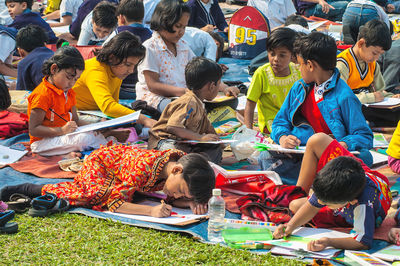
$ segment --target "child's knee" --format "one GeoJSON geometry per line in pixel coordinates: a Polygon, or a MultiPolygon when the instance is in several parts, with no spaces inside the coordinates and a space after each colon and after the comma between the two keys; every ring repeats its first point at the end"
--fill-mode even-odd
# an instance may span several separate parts
{"type": "Polygon", "coordinates": [[[312,148],[316,148],[328,146],[331,141],[333,140],[330,136],[324,133],[316,133],[308,139],[307,143],[307,147],[312,148]]]}

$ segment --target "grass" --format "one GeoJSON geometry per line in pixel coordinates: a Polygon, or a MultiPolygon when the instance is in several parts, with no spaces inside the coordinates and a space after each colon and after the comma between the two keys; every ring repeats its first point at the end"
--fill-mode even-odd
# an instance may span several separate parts
{"type": "Polygon", "coordinates": [[[235,265],[257,265],[261,264],[276,265],[299,265],[299,261],[285,259],[269,255],[259,255],[241,250],[236,250],[221,246],[204,244],[196,241],[191,237],[182,234],[144,229],[100,219],[64,213],[44,218],[32,218],[26,214],[18,215],[15,220],[19,225],[19,233],[12,235],[0,235],[0,265],[19,264],[49,265],[68,264],[86,265],[99,264],[127,264],[163,265],[202,264],[222,265],[227,263],[235,265]]]}

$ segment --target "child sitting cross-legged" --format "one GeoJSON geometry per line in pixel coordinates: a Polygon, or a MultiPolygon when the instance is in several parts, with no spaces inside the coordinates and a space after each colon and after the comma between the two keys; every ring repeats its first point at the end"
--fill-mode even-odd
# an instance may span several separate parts
{"type": "MultiPolygon", "coordinates": [[[[42,81],[33,91],[28,98],[29,133],[32,152],[45,156],[60,155],[68,154],[74,157],[78,155],[75,152],[93,148],[98,148],[102,145],[106,145],[107,141],[103,135],[92,132],[82,133],[71,135],[66,134],[76,131],[77,127],[86,124],[80,120],[77,113],[75,92],[71,89],[81,74],[84,69],[85,65],[83,58],[79,51],[75,47],[66,46],[58,49],[53,56],[43,63],[43,71],[44,77],[42,81]]],[[[120,132],[120,142],[125,141],[129,134],[129,130],[120,132]]],[[[104,134],[112,133],[112,130],[104,134]]]]}
{"type": "MultiPolygon", "coordinates": [[[[313,32],[308,35],[296,39],[294,48],[300,68],[302,79],[294,83],[272,124],[271,138],[285,148],[292,149],[299,145],[305,145],[313,134],[321,132],[332,135],[345,148],[351,151],[360,151],[358,157],[368,165],[372,164],[372,157],[369,151],[372,147],[373,135],[362,113],[360,102],[345,82],[341,80],[339,72],[336,68],[336,53],[337,49],[335,41],[332,37],[320,32],[313,32]]],[[[262,169],[276,171],[286,184],[295,184],[300,170],[302,155],[289,156],[271,151],[263,151],[260,155],[259,159],[262,169]]]]}
{"type": "Polygon", "coordinates": [[[272,31],[268,37],[266,42],[267,46],[269,63],[258,68],[254,74],[251,84],[247,93],[247,99],[244,118],[246,126],[251,129],[253,126],[254,110],[257,104],[258,112],[258,120],[260,132],[270,133],[273,120],[281,107],[290,89],[296,81],[301,78],[299,71],[292,62],[295,58],[293,51],[293,46],[296,36],[296,32],[288,28],[279,28],[272,31]]]}
{"type": "Polygon", "coordinates": [[[215,62],[209,59],[202,57],[196,57],[187,64],[185,71],[185,76],[188,89],[184,95],[167,105],[158,121],[150,131],[149,148],[156,148],[160,150],[175,148],[188,152],[202,152],[207,154],[212,162],[219,163],[222,158],[222,150],[220,145],[212,144],[199,144],[195,145],[189,144],[179,143],[180,140],[214,141],[219,139],[211,123],[208,119],[203,100],[210,101],[216,97],[221,80],[222,70],[220,66],[215,62]]]}
{"type": "Polygon", "coordinates": [[[77,175],[72,182],[64,182],[56,184],[39,185],[27,183],[21,185],[4,187],[0,192],[0,200],[8,201],[12,194],[17,193],[32,197],[41,196],[32,200],[32,207],[28,213],[32,216],[45,216],[53,212],[66,210],[69,205],[85,207],[100,211],[108,210],[112,212],[160,217],[167,217],[171,215],[172,205],[179,207],[190,208],[194,214],[202,214],[207,212],[207,202],[211,196],[211,192],[215,185],[215,177],[214,172],[206,159],[198,154],[186,154],[178,150],[170,150],[162,151],[138,149],[130,146],[115,145],[108,147],[103,147],[93,152],[86,158],[82,169],[77,175]],[[136,192],[162,191],[168,196],[165,202],[153,207],[145,205],[131,203],[136,192]]]}
{"type": "Polygon", "coordinates": [[[307,143],[306,149],[300,173],[298,185],[308,192],[311,185],[314,193],[308,198],[302,198],[292,201],[289,206],[290,210],[295,213],[292,219],[286,224],[279,226],[274,233],[274,238],[281,238],[289,235],[297,228],[311,221],[318,227],[345,227],[354,226],[349,238],[333,238],[325,237],[317,240],[313,240],[308,243],[308,250],[313,251],[320,251],[328,247],[343,249],[357,250],[370,248],[372,245],[375,228],[379,227],[385,218],[392,201],[388,179],[383,175],[375,171],[370,170],[361,160],[355,157],[340,144],[324,133],[318,133],[311,137],[307,143]]]}

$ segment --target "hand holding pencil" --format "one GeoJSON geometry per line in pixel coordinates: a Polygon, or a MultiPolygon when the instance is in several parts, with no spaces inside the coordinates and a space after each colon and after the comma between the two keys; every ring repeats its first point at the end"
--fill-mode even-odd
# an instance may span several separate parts
{"type": "Polygon", "coordinates": [[[165,203],[164,200],[161,200],[161,204],[153,207],[151,207],[151,216],[156,217],[169,217],[171,214],[172,206],[168,204],[165,203]]]}

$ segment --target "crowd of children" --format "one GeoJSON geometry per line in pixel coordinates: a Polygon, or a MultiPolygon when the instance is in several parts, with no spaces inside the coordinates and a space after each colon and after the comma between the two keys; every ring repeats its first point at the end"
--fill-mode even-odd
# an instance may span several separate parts
{"type": "MultiPolygon", "coordinates": [[[[17,78],[16,89],[32,91],[28,99],[30,147],[33,152],[43,156],[64,155],[71,157],[81,156],[80,152],[94,149],[73,181],[44,185],[26,184],[4,187],[0,192],[0,232],[16,232],[16,225],[8,222],[14,217],[12,212],[4,212],[4,205],[15,192],[32,199],[29,215],[40,216],[77,206],[122,213],[165,217],[170,216],[172,206],[189,207],[196,215],[207,212],[207,202],[215,185],[215,174],[208,161],[218,164],[222,161],[223,147],[219,144],[194,142],[212,142],[221,140],[207,116],[204,101],[212,101],[219,92],[236,97],[240,91],[223,83],[221,79],[226,67],[217,63],[223,52],[228,26],[217,0],[154,0],[150,6],[141,0],[102,1],[96,0],[76,0],[48,1],[48,12],[42,16],[32,10],[33,0],[4,0],[12,21],[0,18],[0,54],[0,74],[17,78]],[[161,114],[157,120],[141,114],[136,122],[148,131],[148,150],[122,145],[106,146],[111,141],[125,143],[133,129],[70,134],[80,126],[90,123],[77,110],[98,110],[110,117],[115,118],[134,113],[133,109],[121,104],[120,99],[140,100],[161,114]],[[168,196],[165,203],[152,207],[131,203],[135,193],[161,190],[168,196]],[[96,45],[93,57],[85,60],[77,48],[68,45],[66,40],[79,46],[96,45]],[[51,27],[70,25],[68,33],[57,38],[51,27]],[[22,58],[16,69],[12,64],[14,54],[22,58]],[[54,52],[45,45],[64,43],[54,52]],[[60,20],[47,23],[51,18],[60,20]]],[[[392,200],[388,179],[378,172],[371,170],[373,138],[372,126],[385,122],[397,126],[387,151],[389,168],[400,174],[400,122],[392,120],[388,113],[372,111],[362,104],[379,102],[389,97],[400,98],[399,80],[394,80],[388,92],[378,59],[383,60],[384,71],[396,64],[384,59],[385,51],[399,54],[398,45],[392,41],[392,27],[385,12],[396,12],[399,2],[357,0],[349,1],[319,0],[276,1],[260,5],[278,27],[271,32],[266,40],[267,62],[255,71],[246,96],[244,123],[247,128],[253,129],[255,108],[258,112],[258,130],[285,148],[292,149],[306,144],[305,155],[263,151],[258,158],[261,169],[277,172],[285,184],[300,186],[310,196],[292,201],[288,207],[295,214],[288,223],[280,225],[274,233],[276,239],[289,235],[298,227],[311,221],[318,227],[353,227],[351,238],[324,238],[309,242],[310,251],[320,251],[329,246],[344,249],[366,249],[371,247],[374,231],[385,219],[392,200]],[[334,38],[322,32],[309,32],[303,18],[295,15],[296,11],[307,16],[318,16],[343,22],[344,41],[355,45],[339,53],[334,38]],[[273,9],[286,9],[274,15],[273,9]]],[[[11,103],[8,86],[0,79],[0,111],[7,109],[11,103]]],[[[388,234],[392,242],[400,230],[395,228],[388,234]]],[[[258,6],[255,0],[248,5],[258,6]]]]}

